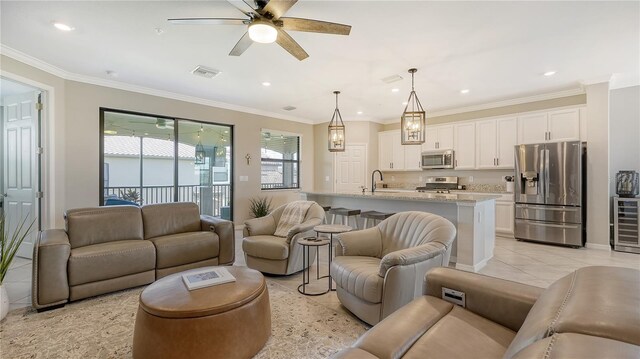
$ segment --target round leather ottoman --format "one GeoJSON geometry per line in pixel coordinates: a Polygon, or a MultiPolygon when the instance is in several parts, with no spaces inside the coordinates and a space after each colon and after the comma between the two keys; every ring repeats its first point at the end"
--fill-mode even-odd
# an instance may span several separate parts
{"type": "Polygon", "coordinates": [[[183,281],[182,275],[190,270],[165,277],[148,286],[141,294],[135,325],[132,352],[134,359],[185,358],[250,358],[259,352],[271,335],[271,317],[268,290],[263,276],[260,272],[243,267],[226,267],[237,281],[189,291],[183,281]]]}

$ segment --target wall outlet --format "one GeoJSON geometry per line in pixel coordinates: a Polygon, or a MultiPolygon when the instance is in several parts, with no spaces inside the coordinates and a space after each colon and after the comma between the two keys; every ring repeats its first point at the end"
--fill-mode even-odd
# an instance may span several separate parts
{"type": "Polygon", "coordinates": [[[241,182],[247,182],[248,180],[248,176],[239,176],[240,183],[241,182]]]}
{"type": "Polygon", "coordinates": [[[330,181],[330,177],[329,176],[325,176],[325,182],[329,182],[330,181]]]}
{"type": "Polygon", "coordinates": [[[469,176],[468,178],[468,182],[471,183],[475,182],[474,181],[474,177],[473,176],[469,176]]]}

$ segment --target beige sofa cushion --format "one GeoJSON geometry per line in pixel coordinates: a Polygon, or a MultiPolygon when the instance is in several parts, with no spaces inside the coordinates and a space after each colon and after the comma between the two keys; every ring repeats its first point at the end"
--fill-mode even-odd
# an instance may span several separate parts
{"type": "Polygon", "coordinates": [[[219,253],[219,238],[217,234],[213,232],[203,231],[198,232],[190,232],[157,237],[150,239],[156,248],[156,267],[159,269],[168,268],[200,261],[217,257],[219,253]]]}
{"type": "Polygon", "coordinates": [[[278,237],[271,235],[258,235],[244,238],[242,244],[242,248],[245,253],[250,256],[274,260],[283,260],[289,258],[289,245],[286,238],[278,237]]]}
{"type": "Polygon", "coordinates": [[[143,236],[141,211],[139,207],[133,206],[110,206],[106,207],[70,209],[65,213],[66,225],[66,229],[71,247],[74,248],[108,242],[127,240],[142,240],[143,236]]]}
{"type": "Polygon", "coordinates": [[[201,224],[198,204],[191,202],[179,202],[175,203],[167,203],[146,205],[141,208],[144,227],[144,238],[148,239],[156,237],[181,233],[190,232],[196,232],[201,230],[201,224]]]}
{"type": "Polygon", "coordinates": [[[640,346],[604,338],[580,334],[568,333],[556,334],[552,336],[538,341],[528,346],[516,354],[515,359],[563,358],[596,358],[635,359],[640,358],[640,346]]]}
{"type": "Polygon", "coordinates": [[[380,259],[372,257],[354,256],[338,256],[332,261],[331,272],[332,277],[336,284],[353,295],[363,300],[373,303],[380,303],[382,300],[382,294],[384,279],[378,275],[380,264],[380,259]]]}
{"type": "Polygon", "coordinates": [[[68,264],[68,271],[69,285],[72,286],[130,275],[154,269],[156,259],[154,246],[151,242],[142,240],[127,240],[123,241],[117,241],[86,246],[72,249],[68,264]]]}
{"type": "Polygon", "coordinates": [[[381,257],[393,252],[431,242],[437,242],[442,244],[446,248],[451,247],[456,234],[456,230],[453,224],[446,219],[438,215],[424,212],[412,211],[399,213],[381,222],[378,226],[381,233],[382,241],[382,250],[381,257]]]}
{"type": "Polygon", "coordinates": [[[522,349],[539,340],[557,333],[576,333],[602,337],[640,345],[640,319],[638,313],[638,306],[640,302],[640,271],[628,268],[606,267],[583,267],[554,283],[538,298],[504,357],[511,358],[522,349]]]}

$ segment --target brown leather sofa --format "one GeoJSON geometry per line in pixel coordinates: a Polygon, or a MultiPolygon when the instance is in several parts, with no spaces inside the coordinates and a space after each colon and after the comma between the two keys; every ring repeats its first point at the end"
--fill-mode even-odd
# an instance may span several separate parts
{"type": "Polygon", "coordinates": [[[338,298],[343,305],[362,320],[373,325],[422,294],[422,287],[425,274],[431,268],[448,265],[456,230],[453,224],[443,217],[430,213],[414,211],[396,213],[372,228],[340,234],[335,258],[330,269],[332,278],[336,282],[338,298]]]}
{"type": "Polygon", "coordinates": [[[542,358],[640,358],[640,270],[615,267],[584,267],[557,281],[545,290],[527,285],[448,268],[436,268],[427,273],[425,280],[425,295],[416,299],[391,315],[360,337],[353,346],[334,355],[335,359],[414,358],[503,358],[507,359],[542,358]],[[465,293],[465,306],[455,305],[442,299],[443,287],[465,293]]]}
{"type": "Polygon", "coordinates": [[[42,231],[34,247],[33,264],[32,304],[34,308],[41,309],[101,294],[151,283],[155,280],[173,273],[203,266],[234,264],[235,256],[234,226],[232,222],[208,216],[201,216],[195,203],[182,202],[148,205],[142,207],[130,206],[118,206],[72,209],[65,213],[66,230],[58,229],[42,231]]]}

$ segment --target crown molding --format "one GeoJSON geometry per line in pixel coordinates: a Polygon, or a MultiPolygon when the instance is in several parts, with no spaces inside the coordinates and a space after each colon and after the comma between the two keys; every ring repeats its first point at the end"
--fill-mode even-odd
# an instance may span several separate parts
{"type": "Polygon", "coordinates": [[[48,63],[25,53],[21,52],[3,44],[0,44],[0,54],[4,55],[15,60],[66,80],[73,81],[138,93],[213,107],[241,112],[284,120],[308,124],[314,124],[315,122],[311,120],[294,116],[285,115],[268,111],[232,104],[194,96],[185,95],[173,92],[151,88],[143,86],[134,85],[123,82],[82,75],[70,72],[48,63]]]}
{"type": "MultiPolygon", "coordinates": [[[[562,91],[541,94],[524,97],[515,98],[468,106],[431,112],[427,112],[428,118],[444,116],[462,113],[484,110],[528,103],[548,100],[565,97],[584,94],[585,92],[584,87],[581,86],[576,88],[562,91]]],[[[380,122],[386,124],[391,124],[400,122],[399,118],[395,118],[380,122]]]]}

